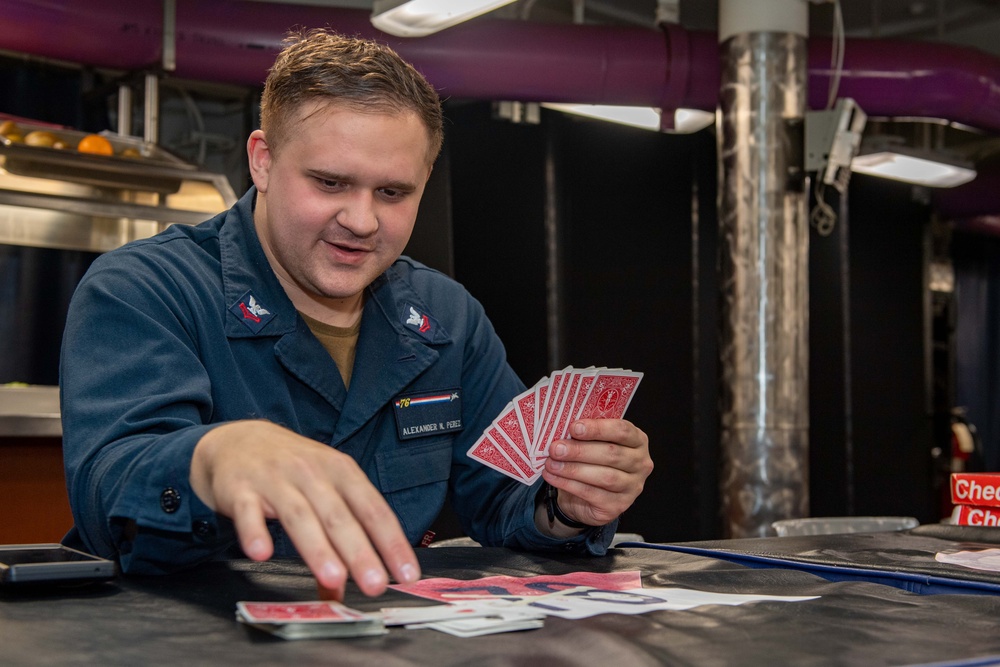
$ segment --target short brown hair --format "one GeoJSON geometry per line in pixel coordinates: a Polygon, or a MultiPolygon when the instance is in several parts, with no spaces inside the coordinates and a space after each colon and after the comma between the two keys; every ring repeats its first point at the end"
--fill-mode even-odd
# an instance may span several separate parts
{"type": "Polygon", "coordinates": [[[323,99],[363,111],[382,112],[414,111],[420,117],[428,130],[431,152],[428,160],[433,161],[439,153],[443,140],[443,125],[440,99],[434,89],[419,72],[389,47],[369,40],[347,37],[328,29],[291,31],[284,41],[285,46],[268,72],[261,100],[261,126],[273,146],[278,146],[288,130],[287,121],[304,102],[323,99]]]}

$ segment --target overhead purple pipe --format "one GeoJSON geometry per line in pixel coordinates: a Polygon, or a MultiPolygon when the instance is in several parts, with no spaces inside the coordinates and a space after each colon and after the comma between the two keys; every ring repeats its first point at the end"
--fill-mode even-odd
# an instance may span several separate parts
{"type": "Polygon", "coordinates": [[[956,231],[977,235],[982,235],[1000,237],[1000,215],[981,215],[970,218],[954,220],[953,223],[956,231]]]}
{"type": "MultiPolygon", "coordinates": [[[[837,96],[853,98],[869,116],[906,116],[944,119],[984,129],[1000,130],[1000,59],[977,50],[939,43],[860,39],[848,40],[844,50],[844,63],[837,96]]],[[[831,73],[831,43],[829,39],[809,39],[809,63],[810,77],[809,106],[815,110],[826,106],[831,73]]]]}
{"type": "Polygon", "coordinates": [[[978,166],[976,178],[965,184],[952,188],[934,189],[932,196],[932,205],[940,215],[951,220],[971,219],[981,216],[1000,216],[1000,165],[995,161],[978,166]]]}
{"type": "MultiPolygon", "coordinates": [[[[698,63],[708,61],[713,72],[717,72],[714,38],[709,33],[697,38],[680,31],[670,40],[659,30],[623,27],[534,23],[508,20],[477,21],[422,39],[401,39],[379,32],[371,25],[369,11],[228,0],[212,1],[178,0],[176,11],[176,77],[260,86],[287,30],[293,26],[332,27],[342,32],[386,41],[417,66],[445,97],[539,101],[565,101],[662,106],[714,107],[718,76],[690,78],[689,73],[698,71],[698,63]],[[670,67],[671,56],[685,61],[683,69],[670,67]]],[[[0,48],[101,67],[135,70],[158,66],[162,53],[162,5],[160,0],[131,0],[127,2],[12,0],[6,3],[4,23],[0,24],[0,48]]]]}
{"type": "MultiPolygon", "coordinates": [[[[399,39],[380,33],[371,26],[368,11],[227,0],[208,2],[177,0],[177,65],[175,73],[179,77],[259,86],[287,29],[293,26],[324,26],[389,42],[423,71],[446,97],[592,102],[715,109],[718,85],[718,59],[715,35],[669,26],[664,34],[654,29],[481,20],[422,39],[399,39]]],[[[851,40],[847,45],[839,95],[853,97],[869,115],[927,115],[1000,130],[1000,63],[986,54],[941,44],[851,40]]],[[[130,70],[155,66],[160,58],[162,39],[162,5],[160,0],[105,2],[9,0],[0,34],[0,48],[103,67],[130,70]]],[[[830,71],[830,40],[814,39],[810,42],[810,107],[825,107],[830,71]]]]}
{"type": "MultiPolygon", "coordinates": [[[[718,100],[719,58],[715,34],[670,26],[665,29],[538,23],[509,20],[479,20],[420,39],[394,38],[372,28],[368,11],[236,0],[176,0],[176,77],[260,86],[287,29],[294,26],[330,26],[342,32],[376,38],[392,45],[426,75],[445,97],[603,103],[715,109],[718,100]]],[[[1000,130],[1000,60],[977,51],[942,44],[849,39],[838,95],[854,98],[868,115],[937,117],[989,130],[1000,130]]],[[[0,25],[0,48],[113,69],[138,70],[159,64],[162,44],[162,0],[5,0],[5,19],[0,25]]],[[[830,40],[817,38],[809,40],[809,107],[825,108],[830,76],[830,40]]]]}

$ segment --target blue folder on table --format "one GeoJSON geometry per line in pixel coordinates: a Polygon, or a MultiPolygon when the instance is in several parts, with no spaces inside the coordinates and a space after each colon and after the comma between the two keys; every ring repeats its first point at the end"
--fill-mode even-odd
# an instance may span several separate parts
{"type": "Polygon", "coordinates": [[[1000,549],[1000,528],[975,528],[939,525],[924,525],[907,531],[753,538],[663,544],[640,542],[623,542],[616,546],[623,548],[653,548],[715,558],[755,568],[779,568],[806,571],[830,581],[864,581],[892,586],[920,594],[1000,594],[1000,572],[974,569],[935,560],[935,555],[942,552],[983,549],[1000,549]]]}

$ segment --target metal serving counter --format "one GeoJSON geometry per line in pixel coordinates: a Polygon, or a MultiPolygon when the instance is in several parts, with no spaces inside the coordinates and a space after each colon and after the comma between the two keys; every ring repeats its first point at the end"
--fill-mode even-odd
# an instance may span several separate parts
{"type": "Polygon", "coordinates": [[[0,437],[19,437],[23,436],[58,437],[62,435],[58,386],[48,386],[30,385],[28,386],[0,386],[0,437]]]}
{"type": "Polygon", "coordinates": [[[105,252],[132,240],[152,236],[173,223],[196,224],[234,204],[236,197],[225,176],[200,170],[157,146],[137,138],[109,133],[99,134],[111,147],[111,154],[95,154],[75,149],[89,135],[83,132],[6,117],[23,133],[42,132],[63,142],[64,148],[29,145],[8,135],[0,135],[0,244],[105,252]]]}

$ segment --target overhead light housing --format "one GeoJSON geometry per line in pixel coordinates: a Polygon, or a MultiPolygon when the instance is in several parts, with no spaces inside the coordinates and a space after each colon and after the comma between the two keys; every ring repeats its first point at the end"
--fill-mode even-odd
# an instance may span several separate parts
{"type": "Polygon", "coordinates": [[[607,105],[549,103],[542,103],[543,107],[564,112],[627,125],[649,130],[676,133],[693,133],[711,125],[715,119],[715,113],[692,109],[681,109],[671,110],[668,116],[664,116],[660,110],[652,107],[607,105]]]}
{"type": "Polygon", "coordinates": [[[877,137],[863,141],[859,154],[852,159],[851,171],[931,187],[948,188],[964,184],[974,179],[977,174],[972,164],[957,158],[943,151],[913,148],[908,146],[898,137],[877,137]]]}
{"type": "Polygon", "coordinates": [[[422,37],[439,31],[476,17],[513,2],[515,0],[374,0],[371,21],[376,28],[391,35],[402,37],[422,37]]]}

